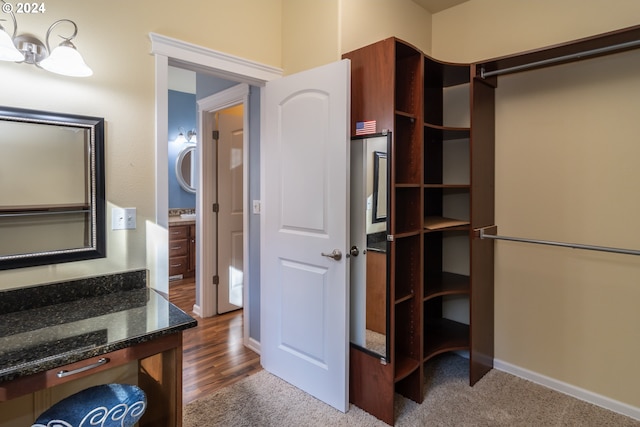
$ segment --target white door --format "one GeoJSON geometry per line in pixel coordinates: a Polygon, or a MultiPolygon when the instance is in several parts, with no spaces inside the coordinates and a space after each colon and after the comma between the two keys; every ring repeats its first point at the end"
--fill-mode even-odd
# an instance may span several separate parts
{"type": "Polygon", "coordinates": [[[264,130],[261,147],[262,170],[261,301],[261,362],[265,369],[343,412],[348,409],[348,341],[349,317],[348,264],[346,259],[348,236],[349,125],[350,109],[350,61],[345,60],[269,82],[265,89],[263,122],[264,130]],[[334,252],[343,254],[340,259],[323,256],[334,252]]]}
{"type": "Polygon", "coordinates": [[[241,105],[218,112],[218,128],[219,132],[218,147],[218,202],[219,206],[218,221],[218,272],[219,280],[217,300],[217,312],[220,314],[241,308],[243,304],[243,237],[243,136],[243,109],[241,105]]]}

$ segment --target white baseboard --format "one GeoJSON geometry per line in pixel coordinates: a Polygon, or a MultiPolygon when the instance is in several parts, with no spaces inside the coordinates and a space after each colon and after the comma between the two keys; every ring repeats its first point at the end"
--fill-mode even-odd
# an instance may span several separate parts
{"type": "Polygon", "coordinates": [[[640,408],[629,405],[578,387],[532,371],[511,364],[494,358],[494,368],[496,369],[533,382],[540,385],[587,402],[640,421],[640,408]]]}
{"type": "Polygon", "coordinates": [[[204,317],[202,315],[202,311],[200,306],[196,304],[194,304],[193,309],[194,314],[195,314],[200,317],[204,317]]]}
{"type": "Polygon", "coordinates": [[[261,354],[261,346],[260,342],[250,337],[249,339],[245,341],[245,345],[250,349],[258,354],[261,354]]]}

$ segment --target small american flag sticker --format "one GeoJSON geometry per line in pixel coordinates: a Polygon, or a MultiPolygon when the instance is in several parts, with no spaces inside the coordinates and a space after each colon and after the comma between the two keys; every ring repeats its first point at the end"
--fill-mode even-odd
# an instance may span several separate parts
{"type": "Polygon", "coordinates": [[[356,135],[360,135],[371,134],[376,133],[376,121],[374,120],[370,121],[356,122],[356,135]]]}

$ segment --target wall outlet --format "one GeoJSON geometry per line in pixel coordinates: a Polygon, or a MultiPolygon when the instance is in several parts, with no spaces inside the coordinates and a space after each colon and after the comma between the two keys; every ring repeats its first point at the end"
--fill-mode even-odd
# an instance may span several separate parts
{"type": "Polygon", "coordinates": [[[112,208],[112,230],[136,229],[136,208],[112,208]]]}

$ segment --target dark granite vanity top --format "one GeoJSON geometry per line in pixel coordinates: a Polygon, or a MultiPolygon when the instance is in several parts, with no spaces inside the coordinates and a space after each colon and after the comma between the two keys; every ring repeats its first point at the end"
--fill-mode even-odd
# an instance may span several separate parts
{"type": "Polygon", "coordinates": [[[197,321],[171,303],[157,291],[146,287],[146,270],[138,271],[0,292],[0,383],[115,351],[196,326],[197,321]]]}
{"type": "Polygon", "coordinates": [[[367,250],[371,251],[378,252],[386,253],[387,249],[387,232],[380,232],[367,235],[367,250]]]}

